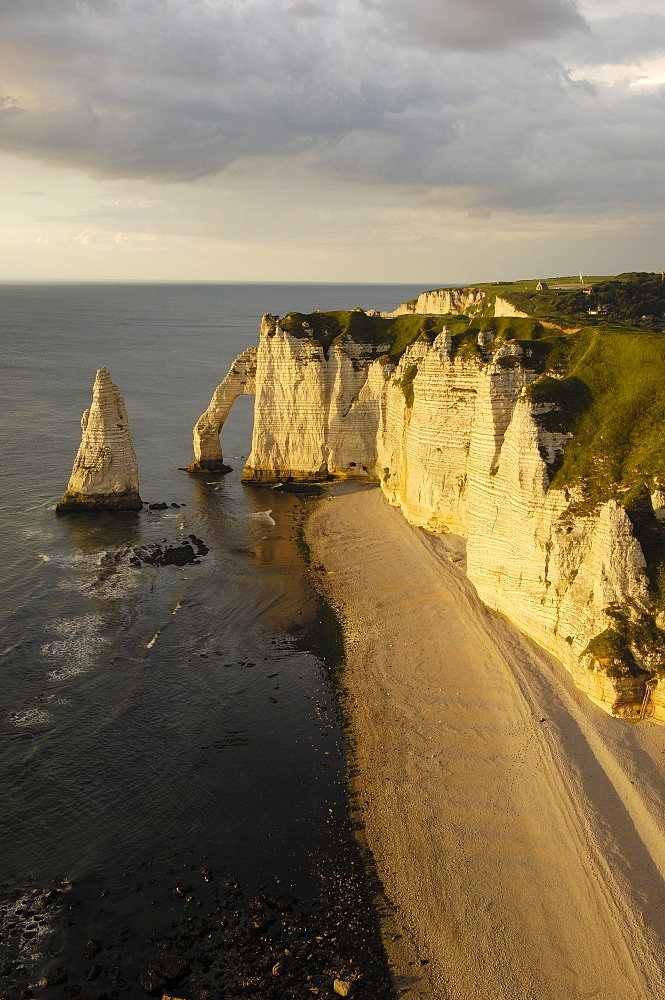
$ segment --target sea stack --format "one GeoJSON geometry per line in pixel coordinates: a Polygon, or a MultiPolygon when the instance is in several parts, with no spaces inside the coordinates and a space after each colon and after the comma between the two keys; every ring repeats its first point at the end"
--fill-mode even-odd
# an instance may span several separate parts
{"type": "Polygon", "coordinates": [[[126,409],[123,399],[105,367],[96,372],[91,408],[85,411],[81,419],[82,437],[66,492],[55,510],[60,513],[84,510],[140,510],[143,505],[139,495],[138,464],[131,439],[126,409]]]}

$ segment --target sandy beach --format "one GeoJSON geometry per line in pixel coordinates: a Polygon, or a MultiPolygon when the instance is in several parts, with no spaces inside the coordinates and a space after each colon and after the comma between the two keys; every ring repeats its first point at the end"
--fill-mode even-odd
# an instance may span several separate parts
{"type": "Polygon", "coordinates": [[[345,621],[347,633],[346,687],[355,765],[354,787],[366,838],[394,915],[385,917],[384,940],[401,995],[432,1000],[642,1000],[665,997],[665,816],[665,726],[612,719],[578,693],[559,662],[522,635],[509,621],[483,607],[464,573],[464,541],[452,535],[433,536],[413,527],[374,489],[325,500],[308,522],[307,533],[317,580],[345,621]]]}

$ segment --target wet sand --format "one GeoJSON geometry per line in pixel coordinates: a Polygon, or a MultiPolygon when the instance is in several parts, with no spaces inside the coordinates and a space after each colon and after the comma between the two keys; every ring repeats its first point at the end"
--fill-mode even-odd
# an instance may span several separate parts
{"type": "Polygon", "coordinates": [[[564,668],[499,615],[483,607],[464,573],[464,541],[452,535],[433,536],[410,526],[376,489],[324,501],[308,523],[307,534],[318,582],[347,623],[346,699],[354,745],[355,790],[366,837],[394,915],[384,918],[384,939],[399,991],[406,997],[433,1000],[642,1000],[665,996],[665,726],[611,719],[576,690],[564,668]]]}

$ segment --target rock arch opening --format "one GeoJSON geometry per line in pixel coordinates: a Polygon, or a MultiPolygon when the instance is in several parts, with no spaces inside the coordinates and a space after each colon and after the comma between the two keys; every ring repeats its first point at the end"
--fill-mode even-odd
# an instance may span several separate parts
{"type": "Polygon", "coordinates": [[[189,472],[229,472],[231,467],[224,463],[220,434],[234,402],[239,396],[256,394],[257,347],[251,347],[236,358],[226,376],[214,392],[208,407],[196,423],[193,434],[194,460],[188,467],[189,472]]]}

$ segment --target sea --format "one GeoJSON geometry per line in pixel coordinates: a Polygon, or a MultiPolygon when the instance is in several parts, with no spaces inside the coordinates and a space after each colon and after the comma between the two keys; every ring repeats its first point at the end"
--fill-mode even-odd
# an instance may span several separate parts
{"type": "Polygon", "coordinates": [[[421,291],[412,285],[59,283],[0,285],[1,488],[0,581],[0,998],[111,1000],[171,994],[194,1000],[228,997],[330,997],[334,978],[362,979],[367,997],[391,995],[376,922],[378,894],[369,859],[354,836],[347,786],[347,749],[336,694],[343,654],[339,624],[309,584],[301,524],[315,504],[326,502],[334,486],[290,492],[242,485],[241,474],[252,443],[253,397],[238,398],[221,434],[227,475],[192,476],[182,470],[192,458],[192,427],[237,354],[256,343],[262,314],[347,308],[390,309],[421,291]],[[80,441],[80,414],[89,406],[96,368],[106,366],[124,398],[139,464],[142,513],[55,515],[80,441]],[[197,563],[185,566],[133,566],[122,552],[146,543],[175,544],[193,533],[210,549],[197,563]]]}

